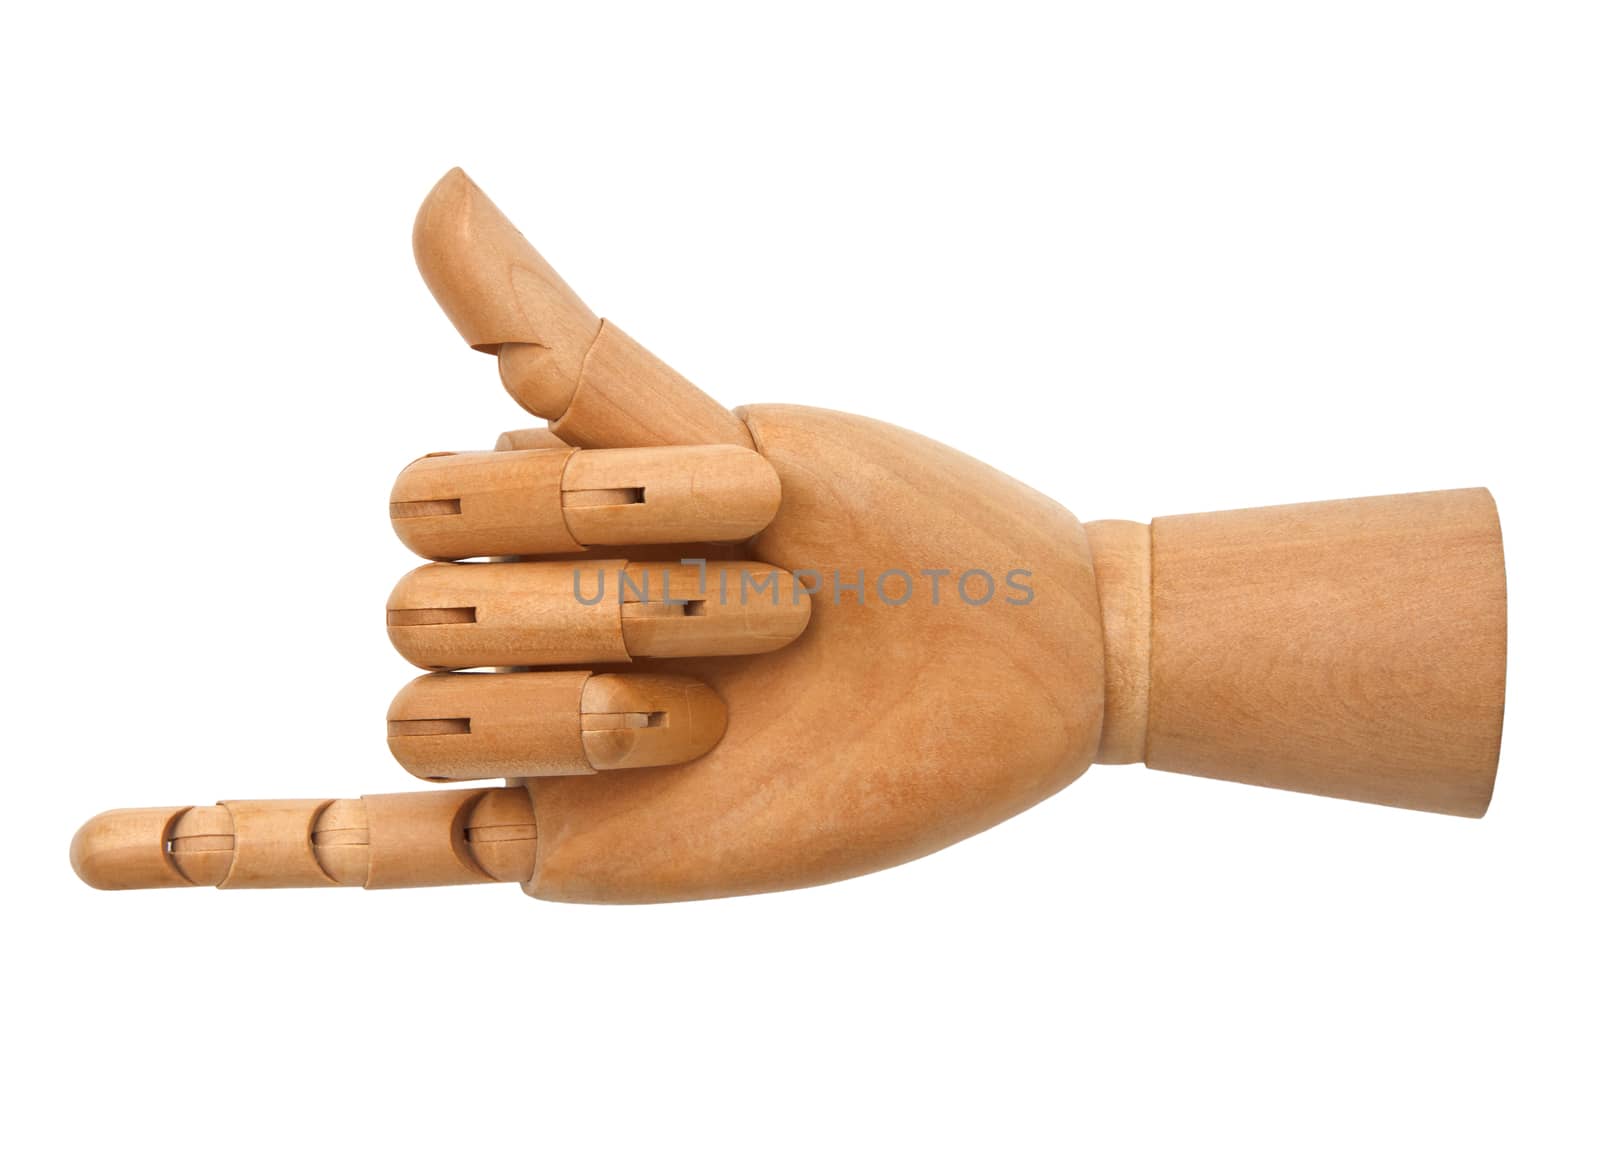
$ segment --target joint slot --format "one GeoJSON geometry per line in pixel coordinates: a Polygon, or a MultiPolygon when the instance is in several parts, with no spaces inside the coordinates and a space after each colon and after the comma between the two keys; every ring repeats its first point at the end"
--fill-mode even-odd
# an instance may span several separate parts
{"type": "Polygon", "coordinates": [[[443,718],[441,719],[426,719],[392,720],[388,721],[388,737],[455,735],[471,734],[471,718],[443,718]]]}
{"type": "Polygon", "coordinates": [[[476,623],[476,607],[453,607],[451,608],[391,609],[387,611],[387,625],[391,627],[410,627],[476,623]]]}
{"type": "Polygon", "coordinates": [[[390,503],[390,519],[399,519],[457,515],[461,514],[461,498],[456,498],[428,500],[395,502],[390,503]]]}
{"type": "Polygon", "coordinates": [[[670,715],[665,711],[625,712],[583,713],[581,717],[581,731],[588,732],[668,727],[670,715]]]}
{"type": "Polygon", "coordinates": [[[633,487],[605,488],[562,491],[562,507],[571,509],[634,505],[641,505],[645,503],[645,486],[633,487]]]}

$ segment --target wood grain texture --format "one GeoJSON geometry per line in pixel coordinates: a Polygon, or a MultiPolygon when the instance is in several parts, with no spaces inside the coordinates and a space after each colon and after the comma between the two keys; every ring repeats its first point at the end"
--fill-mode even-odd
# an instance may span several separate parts
{"type": "Polygon", "coordinates": [[[1506,652],[1506,590],[1498,518],[1488,491],[1471,489],[1158,518],[1151,525],[1153,590],[1149,737],[1145,763],[1154,768],[1465,816],[1481,816],[1491,797],[1499,754],[1506,652]]]}
{"type": "Polygon", "coordinates": [[[383,889],[499,881],[524,881],[531,875],[537,841],[530,800],[522,787],[450,790],[329,800],[230,801],[219,805],[103,814],[92,822],[104,836],[86,838],[85,864],[74,854],[74,865],[85,882],[102,889],[215,886],[225,889],[348,886],[383,889]]]}
{"type": "Polygon", "coordinates": [[[390,521],[399,540],[420,557],[448,560],[482,556],[577,552],[585,549],[568,528],[562,505],[562,480],[576,450],[560,446],[529,450],[433,454],[413,461],[400,472],[390,494],[390,521]]]}
{"type": "Polygon", "coordinates": [[[390,521],[401,542],[420,556],[442,560],[491,556],[570,555],[594,546],[745,541],[766,526],[780,506],[781,492],[776,474],[757,453],[741,445],[576,449],[549,438],[535,448],[432,454],[413,461],[400,472],[390,494],[390,521]]]}
{"type": "Polygon", "coordinates": [[[698,681],[677,675],[594,674],[584,671],[517,671],[499,673],[437,674],[418,677],[399,692],[390,706],[388,739],[391,753],[412,774],[427,780],[519,779],[688,762],[710,750],[721,736],[728,712],[716,692],[698,681]]]}
{"type": "Polygon", "coordinates": [[[782,502],[778,476],[755,451],[737,445],[702,446],[580,449],[568,459],[561,484],[561,510],[574,539],[585,546],[613,546],[652,543],[743,542],[769,524],[782,502]]]}
{"type": "Polygon", "coordinates": [[[420,272],[439,305],[469,345],[500,357],[502,381],[509,392],[530,411],[544,417],[559,417],[575,393],[585,356],[600,329],[600,321],[484,193],[458,167],[445,174],[419,208],[413,231],[413,252],[420,272]]]}
{"type": "Polygon", "coordinates": [[[566,409],[551,423],[551,431],[564,441],[588,448],[718,444],[751,446],[751,436],[735,416],[607,319],[585,357],[577,388],[566,409]]]}
{"type": "Polygon", "coordinates": [[[787,889],[844,878],[916,858],[995,824],[1061,789],[1089,766],[1100,738],[1104,663],[1094,576],[1084,530],[1067,510],[1003,474],[926,438],[865,418],[793,406],[756,406],[742,413],[782,482],[784,504],[774,524],[751,544],[753,556],[791,569],[866,578],[861,600],[814,595],[810,627],[791,646],[768,655],[670,664],[670,671],[699,677],[719,692],[731,711],[726,736],[692,764],[638,770],[621,779],[555,777],[530,783],[541,842],[530,894],[565,901],[651,902],[787,889]],[[927,594],[898,606],[884,600],[873,583],[884,570],[1031,570],[1032,603],[969,605],[957,598],[949,575],[938,605],[927,594]]]}
{"type": "Polygon", "coordinates": [[[590,559],[562,562],[434,563],[404,575],[388,600],[387,631],[396,650],[419,667],[438,670],[627,662],[631,659],[752,654],[782,649],[804,631],[812,604],[789,573],[758,562],[720,561],[705,568],[693,563],[590,559]]]}
{"type": "Polygon", "coordinates": [[[475,349],[498,355],[501,379],[508,392],[529,411],[552,421],[551,432],[567,443],[592,448],[632,446],[719,444],[752,445],[750,435],[734,415],[607,320],[599,320],[466,173],[457,168],[445,175],[422,202],[413,229],[413,252],[426,284],[462,337],[475,349]]]}

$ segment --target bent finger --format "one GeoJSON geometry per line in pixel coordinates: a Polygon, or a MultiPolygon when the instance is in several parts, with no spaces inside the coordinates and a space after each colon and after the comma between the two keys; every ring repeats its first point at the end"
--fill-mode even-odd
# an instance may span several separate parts
{"type": "Polygon", "coordinates": [[[403,469],[391,491],[390,518],[398,538],[418,555],[441,560],[578,552],[590,547],[692,542],[738,542],[757,535],[776,516],[782,492],[777,474],[761,454],[735,445],[578,450],[569,447],[428,455],[403,469]]]}
{"type": "Polygon", "coordinates": [[[388,742],[392,755],[413,775],[432,781],[546,777],[684,763],[705,754],[720,740],[727,723],[727,708],[715,691],[697,679],[657,674],[603,675],[553,672],[441,674],[418,677],[397,694],[388,712],[388,742]]]}
{"type": "Polygon", "coordinates": [[[788,572],[760,562],[631,563],[619,559],[558,562],[431,564],[404,575],[389,598],[386,618],[391,642],[402,656],[419,667],[440,670],[493,667],[533,667],[580,663],[617,663],[635,660],[758,654],[780,649],[800,635],[810,619],[810,591],[788,572]]]}
{"type": "Polygon", "coordinates": [[[413,244],[419,271],[442,309],[472,348],[497,355],[503,385],[524,408],[552,422],[551,429],[563,441],[585,447],[715,444],[753,445],[744,423],[608,321],[598,318],[459,167],[446,174],[423,201],[414,225],[413,244]]]}

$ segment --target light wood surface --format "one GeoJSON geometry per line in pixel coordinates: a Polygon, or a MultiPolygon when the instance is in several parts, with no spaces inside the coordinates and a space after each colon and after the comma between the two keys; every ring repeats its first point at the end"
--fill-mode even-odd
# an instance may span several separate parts
{"type": "Polygon", "coordinates": [[[1144,760],[1149,716],[1151,629],[1151,554],[1149,526],[1122,520],[1104,520],[1087,523],[1085,529],[1093,557],[1106,657],[1105,721],[1095,762],[1105,764],[1137,763],[1144,760]]]}
{"type": "Polygon", "coordinates": [[[72,858],[79,875],[93,887],[117,889],[206,885],[224,888],[362,886],[373,889],[526,880],[533,868],[536,834],[531,801],[525,789],[512,787],[378,795],[342,800],[235,801],[207,807],[116,811],[96,817],[75,837],[72,858]]]}
{"type": "Polygon", "coordinates": [[[457,168],[444,176],[422,204],[413,233],[413,250],[424,280],[463,338],[476,349],[498,355],[503,385],[525,409],[552,422],[551,431],[568,443],[585,447],[723,444],[750,445],[749,433],[725,409],[611,323],[599,320],[466,174],[457,168]]]}
{"type": "Polygon", "coordinates": [[[595,546],[606,547],[647,543],[742,542],[766,526],[776,512],[782,498],[778,479],[764,459],[747,448],[725,444],[675,448],[575,449],[552,440],[542,448],[431,454],[406,466],[391,491],[390,516],[395,533],[407,547],[423,557],[446,560],[470,557],[570,554],[595,546]]]}
{"type": "Polygon", "coordinates": [[[510,880],[540,898],[593,902],[656,902],[796,888],[869,872],[923,855],[987,828],[1057,792],[1099,759],[1460,815],[1484,812],[1498,761],[1505,664],[1505,587],[1498,521],[1487,491],[1465,490],[1084,525],[1056,502],[950,448],[882,422],[787,404],[726,410],[587,307],[464,174],[452,170],[425,200],[413,239],[420,270],[450,319],[472,346],[497,355],[505,387],[551,427],[507,432],[492,452],[434,456],[411,463],[394,486],[390,520],[411,549],[442,561],[411,572],[393,591],[386,616],[395,648],[431,673],[405,687],[389,709],[389,748],[406,769],[429,780],[509,779],[512,788],[108,812],[88,822],[73,841],[72,863],[87,883],[106,888],[174,886],[411,885],[510,880]],[[604,578],[615,588],[603,604],[581,601],[604,578]],[[671,596],[645,588],[669,576],[671,596]]]}
{"type": "Polygon", "coordinates": [[[725,704],[714,690],[697,681],[673,675],[595,675],[584,671],[516,671],[491,674],[446,673],[420,677],[401,690],[389,707],[389,750],[408,772],[427,780],[519,779],[691,761],[714,747],[728,722],[725,704]]]}
{"type": "Polygon", "coordinates": [[[755,654],[784,648],[806,629],[812,602],[790,573],[763,563],[724,560],[707,567],[679,562],[628,562],[617,558],[559,562],[439,563],[420,567],[402,578],[388,601],[389,638],[401,655],[419,667],[444,670],[487,667],[525,667],[591,663],[621,663],[645,659],[755,654]]]}
{"type": "Polygon", "coordinates": [[[1506,645],[1506,591],[1498,518],[1488,490],[1470,489],[1159,518],[1150,525],[1153,575],[1149,733],[1145,761],[1150,767],[1436,812],[1479,817],[1488,807],[1499,757],[1506,645]]]}

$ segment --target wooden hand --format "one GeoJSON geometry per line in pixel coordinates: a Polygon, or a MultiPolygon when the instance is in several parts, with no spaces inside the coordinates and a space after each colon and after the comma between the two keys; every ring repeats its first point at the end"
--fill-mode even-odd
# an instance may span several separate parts
{"type": "Polygon", "coordinates": [[[1504,582],[1494,504],[1482,489],[1084,526],[1056,502],[949,448],[881,422],[796,405],[756,405],[730,413],[587,307],[459,169],[440,181],[419,212],[414,242],[424,278],[467,342],[497,357],[504,386],[551,427],[506,434],[495,452],[428,456],[405,468],[392,494],[391,519],[403,542],[434,563],[408,574],[389,598],[389,634],[405,658],[432,670],[397,695],[389,715],[390,750],[411,773],[436,782],[506,777],[509,788],[467,787],[356,799],[111,811],[88,822],[73,843],[74,868],[93,886],[415,885],[517,880],[534,896],[573,901],[652,902],[788,889],[865,873],[920,856],[991,826],[1066,786],[1099,758],[1446,812],[1481,814],[1493,784],[1504,685],[1504,582]]]}

